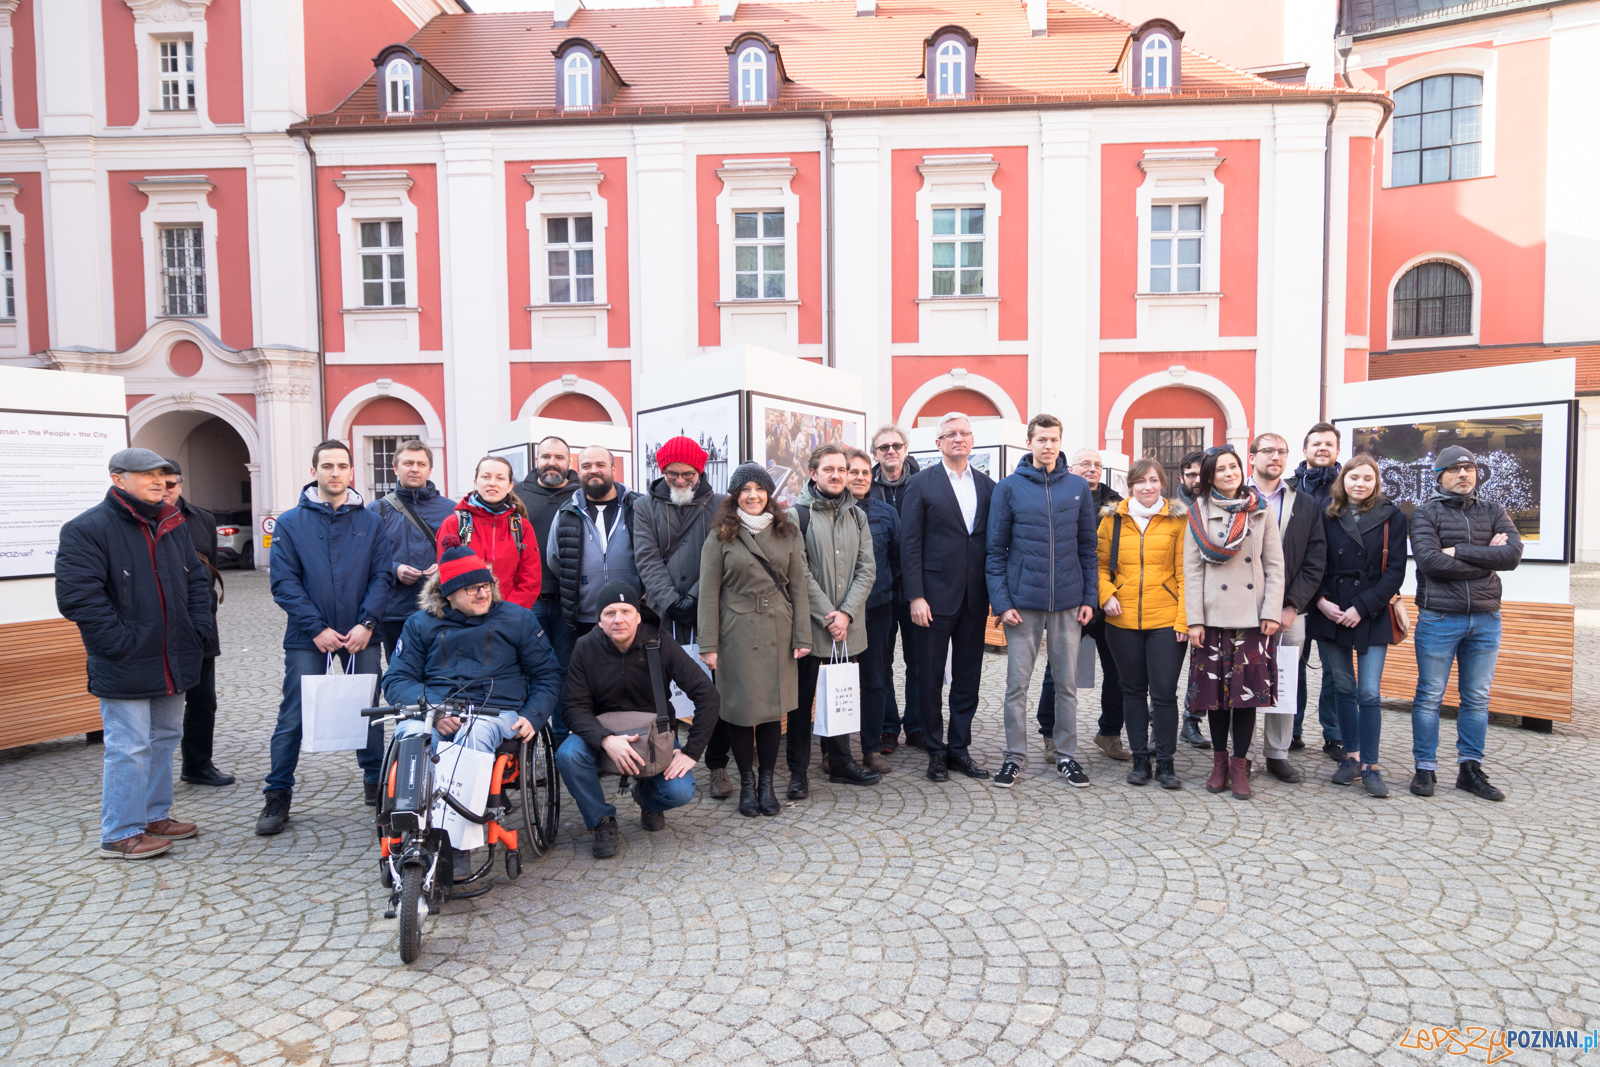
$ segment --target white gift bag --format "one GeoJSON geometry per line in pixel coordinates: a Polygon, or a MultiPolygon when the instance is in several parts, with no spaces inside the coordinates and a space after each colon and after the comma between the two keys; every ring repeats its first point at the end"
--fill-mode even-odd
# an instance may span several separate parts
{"type": "MultiPolygon", "coordinates": [[[[302,676],[301,683],[301,752],[350,751],[364,749],[367,744],[369,721],[359,714],[362,709],[372,706],[378,678],[377,674],[354,674],[355,656],[349,657],[345,673],[302,676]]],[[[329,653],[325,670],[333,670],[334,656],[329,653]]]]}
{"type": "Polygon", "coordinates": [[[1292,715],[1297,713],[1298,672],[1298,663],[1303,650],[1300,646],[1283,643],[1276,648],[1275,660],[1277,676],[1277,702],[1272,706],[1261,709],[1268,714],[1287,714],[1292,715]]]}
{"type": "Polygon", "coordinates": [[[1095,686],[1095,668],[1097,657],[1097,648],[1095,640],[1089,637],[1080,637],[1078,660],[1076,667],[1076,689],[1081,690],[1093,690],[1095,686]]]}
{"type": "MultiPolygon", "coordinates": [[[[436,747],[435,783],[438,787],[446,790],[460,803],[478,815],[483,815],[493,774],[494,754],[471,749],[453,742],[443,742],[436,747]]],[[[455,848],[465,850],[481,847],[485,841],[485,832],[482,825],[467,820],[441,799],[435,803],[431,817],[435,826],[443,826],[455,848]]]]}
{"type": "Polygon", "coordinates": [[[860,698],[859,665],[848,661],[846,650],[836,641],[832,646],[831,662],[819,668],[813,734],[830,737],[847,735],[860,730],[860,698]]]}
{"type": "MultiPolygon", "coordinates": [[[[693,700],[674,682],[669,682],[668,698],[677,719],[686,722],[692,722],[695,708],[693,700]]],[[[678,639],[685,651],[708,677],[712,676],[711,670],[699,657],[699,647],[693,631],[690,629],[688,642],[678,639]]]]}

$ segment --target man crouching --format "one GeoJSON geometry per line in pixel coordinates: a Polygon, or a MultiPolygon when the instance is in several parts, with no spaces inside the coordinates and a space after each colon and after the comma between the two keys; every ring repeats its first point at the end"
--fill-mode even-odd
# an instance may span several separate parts
{"type": "MultiPolygon", "coordinates": [[[[435,741],[451,740],[477,751],[492,753],[502,742],[512,738],[529,739],[552,717],[561,690],[561,670],[535,613],[503,600],[488,565],[467,547],[447,548],[435,573],[427,581],[418,598],[420,609],[404,623],[393,660],[382,681],[383,693],[392,705],[436,704],[449,699],[460,699],[483,710],[467,727],[461,718],[446,715],[434,719],[435,741]]],[[[422,720],[402,720],[396,728],[397,738],[422,732],[422,720]]],[[[465,852],[456,854],[457,877],[470,873],[465,852]]]]}
{"type": "MultiPolygon", "coordinates": [[[[662,691],[674,682],[694,704],[694,721],[686,743],[674,755],[664,772],[638,780],[631,791],[645,830],[656,831],[665,827],[664,812],[687,803],[694,795],[694,781],[689,772],[705,748],[720,715],[720,695],[703,669],[667,634],[641,616],[639,591],[627,582],[612,582],[598,593],[598,626],[576,641],[567,677],[562,715],[571,733],[555,756],[565,786],[578,805],[586,827],[593,832],[592,853],[597,859],[615,855],[619,837],[615,807],[606,800],[600,780],[602,757],[623,774],[636,774],[644,765],[632,747],[640,734],[613,734],[597,717],[608,712],[655,710],[657,690],[649,671],[649,648],[658,642],[662,691]]],[[[668,715],[675,736],[676,720],[668,704],[668,715]]]]}

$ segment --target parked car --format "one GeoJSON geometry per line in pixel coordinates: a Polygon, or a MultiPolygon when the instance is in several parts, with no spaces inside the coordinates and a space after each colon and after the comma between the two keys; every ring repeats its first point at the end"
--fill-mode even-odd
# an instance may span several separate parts
{"type": "Polygon", "coordinates": [[[249,510],[220,511],[215,511],[217,546],[217,558],[214,562],[217,567],[235,566],[240,569],[254,569],[254,541],[251,523],[252,516],[249,510]]]}

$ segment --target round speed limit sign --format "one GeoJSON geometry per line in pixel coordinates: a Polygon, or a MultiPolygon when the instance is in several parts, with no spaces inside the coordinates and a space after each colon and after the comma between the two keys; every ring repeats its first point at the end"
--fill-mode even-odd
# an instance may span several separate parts
{"type": "Polygon", "coordinates": [[[271,516],[265,516],[261,521],[261,528],[263,533],[270,535],[275,531],[275,518],[271,516]]]}

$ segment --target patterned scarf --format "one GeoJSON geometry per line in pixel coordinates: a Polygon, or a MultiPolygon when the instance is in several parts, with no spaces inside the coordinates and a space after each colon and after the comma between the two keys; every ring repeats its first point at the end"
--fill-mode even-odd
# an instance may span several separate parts
{"type": "Polygon", "coordinates": [[[1223,542],[1219,545],[1211,539],[1198,501],[1189,509],[1189,529],[1206,563],[1216,564],[1231,561],[1243,545],[1247,532],[1250,513],[1266,510],[1267,504],[1254,485],[1246,485],[1236,498],[1225,497],[1213,489],[1209,503],[1232,516],[1223,542]]]}

